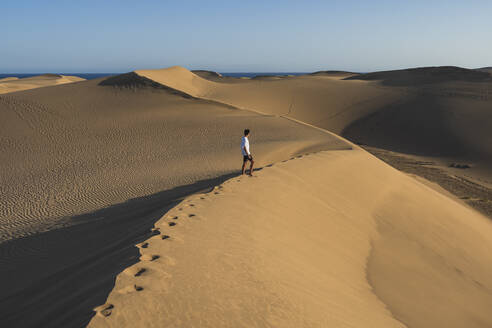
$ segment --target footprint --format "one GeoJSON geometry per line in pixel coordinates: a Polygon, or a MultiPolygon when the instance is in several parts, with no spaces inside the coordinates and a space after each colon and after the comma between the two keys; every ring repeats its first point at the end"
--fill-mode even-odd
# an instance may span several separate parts
{"type": "Polygon", "coordinates": [[[194,214],[189,214],[188,217],[191,218],[197,216],[194,214]]]}
{"type": "Polygon", "coordinates": [[[152,229],[151,230],[151,234],[152,236],[161,234],[160,229],[158,228],[154,228],[152,229]]]}
{"type": "Polygon", "coordinates": [[[140,268],[134,275],[135,277],[139,277],[140,276],[148,270],[144,268],[140,268]]]}
{"type": "Polygon", "coordinates": [[[121,294],[127,294],[131,293],[135,291],[142,291],[144,288],[138,285],[134,284],[133,286],[131,285],[128,286],[123,288],[118,291],[121,294]]]}
{"type": "Polygon", "coordinates": [[[176,224],[176,222],[169,222],[168,225],[171,226],[175,226],[176,224]]]}
{"type": "Polygon", "coordinates": [[[221,193],[219,192],[214,192],[214,194],[216,194],[217,195],[221,193]]]}
{"type": "Polygon", "coordinates": [[[145,261],[153,261],[161,257],[158,255],[153,255],[145,254],[141,256],[141,259],[145,261]]]}
{"type": "Polygon", "coordinates": [[[141,244],[136,247],[143,248],[147,248],[149,244],[148,242],[145,242],[141,244]]]}
{"type": "Polygon", "coordinates": [[[204,197],[200,197],[201,200],[204,200],[206,198],[204,197]]]}
{"type": "Polygon", "coordinates": [[[162,235],[161,239],[162,237],[162,240],[168,239],[171,237],[167,235],[162,235]]]}
{"type": "Polygon", "coordinates": [[[112,304],[106,303],[108,304],[105,304],[95,308],[94,311],[95,311],[100,315],[106,317],[110,316],[114,307],[114,305],[112,304]]]}

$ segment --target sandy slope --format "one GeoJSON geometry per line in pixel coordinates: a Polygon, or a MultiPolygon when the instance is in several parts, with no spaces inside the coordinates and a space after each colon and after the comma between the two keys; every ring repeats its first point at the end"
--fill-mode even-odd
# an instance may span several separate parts
{"type": "Polygon", "coordinates": [[[0,245],[0,322],[2,326],[21,327],[40,325],[55,327],[84,326],[93,315],[92,308],[107,297],[117,273],[136,261],[134,243],[147,236],[149,229],[176,199],[218,183],[239,172],[242,161],[239,145],[243,129],[247,127],[252,130],[251,143],[258,167],[308,152],[330,149],[350,149],[350,145],[324,132],[288,119],[241,110],[211,101],[198,99],[128,74],[111,84],[102,79],[0,95],[0,132],[2,156],[0,160],[0,234],[3,241],[0,245]]]}
{"type": "Polygon", "coordinates": [[[43,87],[75,82],[84,81],[85,79],[79,77],[73,76],[68,76],[53,74],[45,74],[42,75],[31,77],[19,79],[20,78],[10,77],[0,79],[0,94],[2,94],[19,91],[43,87]]]}
{"type": "MultiPolygon", "coordinates": [[[[181,67],[160,70],[140,70],[135,72],[154,81],[196,97],[209,99],[260,112],[294,118],[326,129],[362,143],[411,154],[468,158],[476,160],[492,158],[491,136],[492,118],[489,112],[492,100],[492,77],[485,72],[454,67],[434,67],[362,74],[353,74],[345,72],[319,72],[304,76],[277,78],[270,80],[249,80],[229,84],[227,79],[220,83],[221,78],[216,76],[210,79],[203,78],[181,67]]],[[[208,77],[213,74],[200,71],[201,76],[208,77]]]]}
{"type": "Polygon", "coordinates": [[[260,115],[209,102],[176,96],[167,90],[141,87],[132,89],[98,85],[100,79],[53,88],[32,90],[0,97],[0,109],[4,119],[0,122],[1,152],[8,155],[1,158],[1,181],[0,224],[0,239],[8,239],[48,229],[54,225],[64,225],[72,223],[59,219],[88,212],[133,198],[152,194],[160,191],[237,171],[242,163],[239,144],[244,128],[251,128],[254,155],[258,157],[258,166],[283,159],[302,151],[347,147],[328,135],[285,119],[260,115]]]}
{"type": "Polygon", "coordinates": [[[451,67],[438,67],[374,73],[351,77],[367,80],[378,79],[380,84],[397,88],[405,87],[407,94],[394,104],[382,107],[376,111],[353,122],[342,131],[341,135],[370,149],[375,154],[382,154],[394,167],[411,169],[409,171],[432,179],[467,201],[472,206],[489,215],[492,211],[492,123],[492,77],[485,72],[451,67]],[[467,169],[449,168],[457,163],[467,169]],[[403,162],[417,163],[411,167],[403,162]],[[422,167],[430,164],[432,168],[422,167]],[[389,156],[383,155],[390,150],[389,156]]]}
{"type": "Polygon", "coordinates": [[[345,136],[369,145],[419,155],[461,157],[473,159],[492,158],[492,133],[492,117],[489,112],[492,107],[492,78],[487,73],[457,68],[430,68],[372,73],[352,77],[350,79],[379,80],[386,85],[409,85],[407,97],[401,98],[399,102],[383,108],[353,123],[341,133],[345,136]]]}
{"type": "Polygon", "coordinates": [[[138,70],[134,73],[159,83],[186,93],[192,96],[217,101],[238,107],[265,113],[290,117],[327,129],[333,132],[338,133],[355,120],[389,104],[396,102],[405,93],[397,88],[385,88],[374,82],[341,80],[348,75],[332,74],[328,73],[302,76],[261,79],[234,79],[235,82],[228,82],[232,79],[222,79],[221,83],[217,78],[210,80],[205,79],[181,67],[175,67],[159,70],[138,70]]]}
{"type": "Polygon", "coordinates": [[[276,164],[257,173],[257,178],[233,178],[209,193],[190,196],[171,210],[155,224],[157,234],[140,245],[141,261],[120,274],[106,304],[97,309],[101,312],[91,322],[90,327],[123,327],[137,324],[146,327],[442,327],[491,327],[492,319],[489,309],[492,305],[492,264],[484,260],[492,248],[492,225],[486,218],[388,166],[361,150],[349,150],[318,153],[276,164]]]}
{"type": "MultiPolygon", "coordinates": [[[[329,130],[361,144],[414,156],[414,161],[429,161],[438,164],[440,169],[462,180],[470,178],[482,188],[490,189],[492,182],[492,116],[489,111],[492,106],[492,76],[485,71],[451,67],[429,67],[362,74],[332,71],[318,72],[304,76],[246,80],[226,79],[208,72],[199,71],[198,76],[180,67],[174,67],[169,69],[140,71],[135,72],[152,80],[193,95],[263,112],[298,119],[329,130]],[[453,163],[470,166],[466,171],[447,169],[453,163]]],[[[485,201],[492,201],[492,188],[489,197],[485,201]]],[[[464,196],[473,198],[473,194],[464,196]]],[[[484,208],[484,213],[490,212],[484,208]]]]}
{"type": "Polygon", "coordinates": [[[477,69],[477,70],[489,73],[490,74],[492,74],[492,67],[482,67],[484,68],[477,69]]]}

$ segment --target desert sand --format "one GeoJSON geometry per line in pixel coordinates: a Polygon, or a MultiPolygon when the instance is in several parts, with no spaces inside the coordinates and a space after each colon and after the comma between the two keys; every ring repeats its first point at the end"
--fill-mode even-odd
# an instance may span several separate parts
{"type": "Polygon", "coordinates": [[[284,327],[490,327],[491,267],[486,260],[492,233],[489,219],[468,205],[486,214],[491,192],[490,150],[489,73],[448,67],[363,74],[327,70],[302,76],[259,77],[250,79],[229,78],[210,71],[189,71],[179,66],[160,70],[140,70],[110,77],[0,95],[2,154],[1,163],[0,241],[1,267],[0,324],[13,327],[145,326],[284,327]],[[238,144],[244,128],[252,129],[251,144],[258,169],[255,177],[237,177],[242,162],[238,144]],[[350,139],[402,171],[432,179],[438,175],[441,187],[400,172],[344,138],[350,139]],[[453,188],[463,185],[464,178],[481,191],[478,199],[470,188],[458,195],[453,188]],[[430,165],[440,174],[434,175],[410,168],[430,165]],[[466,170],[448,165],[450,161],[470,164],[466,170]]]}
{"type": "Polygon", "coordinates": [[[91,322],[90,327],[124,327],[136,323],[148,327],[485,327],[492,325],[492,317],[489,310],[492,305],[492,265],[486,259],[492,246],[492,225],[489,220],[452,199],[389,167],[360,149],[318,153],[275,164],[258,172],[256,178],[232,178],[208,193],[190,196],[171,210],[155,224],[155,235],[139,245],[142,261],[126,269],[119,275],[112,293],[91,322]]]}
{"type": "Polygon", "coordinates": [[[340,134],[345,137],[361,145],[379,157],[383,158],[396,167],[410,173],[419,175],[438,183],[464,200],[471,206],[492,217],[492,127],[492,116],[490,112],[492,105],[492,77],[488,72],[484,72],[453,67],[436,67],[438,68],[415,69],[372,73],[349,77],[349,79],[375,80],[382,85],[405,90],[406,95],[397,102],[382,108],[349,124],[340,134]]]}
{"type": "Polygon", "coordinates": [[[54,74],[44,74],[42,75],[20,79],[16,77],[9,77],[0,79],[0,94],[1,94],[19,91],[37,88],[57,85],[75,82],[84,81],[85,79],[75,76],[69,76],[54,74]]]}

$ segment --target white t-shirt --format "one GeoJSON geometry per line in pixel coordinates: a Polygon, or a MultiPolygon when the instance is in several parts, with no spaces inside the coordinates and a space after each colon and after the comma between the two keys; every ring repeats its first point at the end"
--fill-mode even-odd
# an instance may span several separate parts
{"type": "Polygon", "coordinates": [[[243,156],[251,155],[250,154],[249,145],[249,141],[247,137],[245,135],[242,139],[241,144],[241,149],[243,156]],[[244,149],[246,149],[246,153],[245,151],[244,149]]]}

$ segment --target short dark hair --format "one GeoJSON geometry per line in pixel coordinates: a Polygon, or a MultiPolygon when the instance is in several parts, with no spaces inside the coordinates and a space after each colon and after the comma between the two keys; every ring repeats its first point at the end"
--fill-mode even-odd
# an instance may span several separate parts
{"type": "Polygon", "coordinates": [[[244,131],[244,135],[247,136],[250,132],[250,130],[249,129],[245,129],[244,131]]]}

